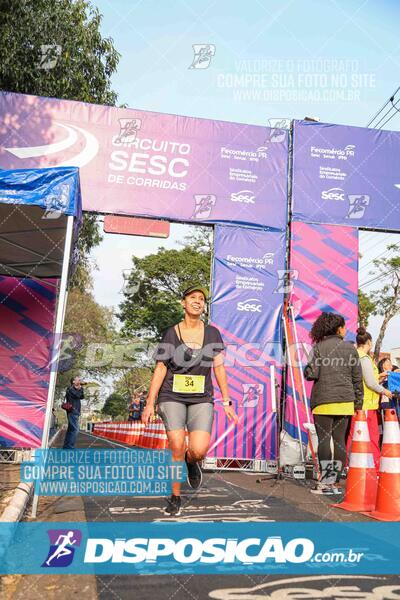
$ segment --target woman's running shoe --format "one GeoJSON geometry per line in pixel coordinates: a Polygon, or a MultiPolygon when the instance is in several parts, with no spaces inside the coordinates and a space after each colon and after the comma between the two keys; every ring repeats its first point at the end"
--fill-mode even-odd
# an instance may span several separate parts
{"type": "Polygon", "coordinates": [[[167,501],[167,506],[164,512],[169,516],[174,517],[179,516],[181,513],[181,497],[179,496],[172,495],[167,501]]]}
{"type": "Polygon", "coordinates": [[[195,490],[201,486],[202,480],[202,471],[199,463],[192,463],[188,462],[186,457],[188,453],[185,453],[185,461],[187,468],[187,481],[190,487],[195,490]]]}

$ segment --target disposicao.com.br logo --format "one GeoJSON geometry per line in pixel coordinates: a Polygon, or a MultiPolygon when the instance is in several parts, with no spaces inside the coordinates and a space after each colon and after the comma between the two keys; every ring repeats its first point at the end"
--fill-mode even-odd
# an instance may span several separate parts
{"type": "MultiPolygon", "coordinates": [[[[172,565],[206,564],[211,565],[238,564],[249,565],[271,563],[283,564],[288,563],[299,564],[314,560],[314,543],[308,538],[294,538],[284,543],[282,536],[270,536],[265,538],[243,538],[212,537],[205,539],[190,537],[175,539],[168,537],[134,537],[130,538],[88,537],[84,549],[83,564],[105,564],[103,563],[154,564],[167,561],[172,565]]],[[[41,566],[45,568],[53,567],[57,568],[70,566],[74,558],[75,549],[82,543],[82,533],[75,529],[65,530],[48,530],[50,545],[46,558],[41,566]]]]}
{"type": "Polygon", "coordinates": [[[380,561],[374,560],[376,574],[398,573],[398,555],[400,548],[400,523],[391,523],[389,528],[382,528],[382,523],[283,523],[279,522],[251,523],[230,523],[222,522],[202,523],[200,530],[197,523],[161,523],[134,521],[96,522],[79,523],[57,523],[57,529],[49,529],[49,523],[20,523],[16,529],[8,524],[0,524],[0,530],[10,538],[7,548],[7,561],[3,561],[3,573],[42,573],[46,572],[114,574],[136,574],[189,573],[193,574],[234,573],[294,574],[321,573],[365,573],[372,568],[368,555],[381,556],[380,561]],[[343,546],[343,539],[349,539],[350,533],[355,543],[351,547],[343,546]]]}
{"type": "Polygon", "coordinates": [[[205,564],[212,565],[240,564],[248,566],[252,565],[275,564],[280,565],[289,564],[296,565],[310,562],[315,563],[359,563],[365,553],[350,549],[339,552],[315,552],[314,542],[307,538],[293,538],[285,544],[280,536],[272,536],[265,538],[246,538],[241,540],[234,538],[210,538],[203,540],[190,537],[177,540],[169,538],[143,538],[117,539],[91,538],[87,540],[84,562],[89,563],[149,563],[154,564],[169,558],[175,565],[205,564]]]}
{"type": "Polygon", "coordinates": [[[280,536],[272,536],[264,539],[260,538],[247,538],[243,539],[215,537],[203,540],[192,537],[175,540],[171,538],[139,538],[117,539],[91,538],[87,540],[84,558],[84,563],[104,563],[110,561],[114,563],[156,563],[159,559],[164,560],[168,557],[178,564],[191,564],[195,563],[216,564],[239,563],[248,565],[253,564],[260,564],[270,561],[278,563],[303,563],[311,560],[314,554],[314,544],[309,538],[294,538],[285,544],[280,536]]]}

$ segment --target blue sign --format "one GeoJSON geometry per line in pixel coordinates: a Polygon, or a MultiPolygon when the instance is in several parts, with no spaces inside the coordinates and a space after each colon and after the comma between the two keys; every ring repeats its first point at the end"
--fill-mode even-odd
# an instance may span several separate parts
{"type": "Polygon", "coordinates": [[[400,132],[396,132],[322,123],[295,121],[293,155],[293,220],[311,223],[338,224],[353,227],[366,227],[378,229],[400,230],[400,132]]]}
{"type": "Polygon", "coordinates": [[[400,523],[200,523],[161,523],[103,522],[81,523],[41,523],[0,523],[2,547],[1,573],[26,574],[72,573],[117,574],[305,574],[311,575],[394,574],[398,573],[398,559],[400,548],[400,523]]]}

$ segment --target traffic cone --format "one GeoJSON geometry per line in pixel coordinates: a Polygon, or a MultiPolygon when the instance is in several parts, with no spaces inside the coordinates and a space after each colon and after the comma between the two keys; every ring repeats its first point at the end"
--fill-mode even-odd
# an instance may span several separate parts
{"type": "Polygon", "coordinates": [[[376,506],[372,512],[365,513],[366,515],[381,521],[400,521],[400,429],[397,415],[395,409],[386,409],[384,412],[384,427],[382,448],[379,471],[379,479],[376,506]]]}
{"type": "Polygon", "coordinates": [[[366,412],[362,410],[356,412],[355,422],[349,462],[349,468],[344,499],[341,503],[331,505],[345,510],[357,512],[374,510],[377,491],[377,475],[374,463],[373,456],[368,427],[366,412]]]}

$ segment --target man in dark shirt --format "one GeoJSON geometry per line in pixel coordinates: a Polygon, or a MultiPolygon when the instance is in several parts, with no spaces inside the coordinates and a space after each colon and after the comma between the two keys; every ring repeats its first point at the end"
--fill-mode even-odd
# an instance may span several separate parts
{"type": "Polygon", "coordinates": [[[81,401],[84,397],[82,385],[84,384],[79,377],[73,377],[71,380],[71,385],[66,389],[65,402],[72,404],[72,411],[67,412],[68,426],[64,441],[63,449],[75,449],[76,438],[79,430],[79,418],[81,411],[81,401]]]}

